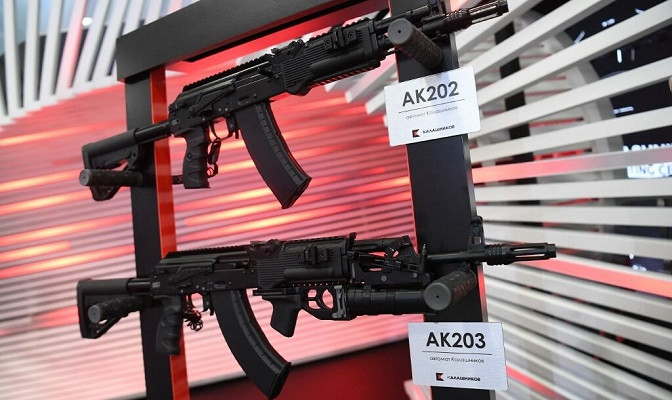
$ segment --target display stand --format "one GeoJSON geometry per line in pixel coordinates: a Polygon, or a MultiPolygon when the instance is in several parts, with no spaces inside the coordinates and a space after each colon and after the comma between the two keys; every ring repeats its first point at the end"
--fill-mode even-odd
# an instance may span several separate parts
{"type": "MultiPolygon", "coordinates": [[[[416,235],[417,242],[425,245],[429,254],[467,250],[472,227],[471,223],[476,214],[475,202],[467,134],[407,145],[407,149],[416,235]]],[[[473,290],[458,303],[435,315],[425,315],[425,321],[482,322],[487,320],[487,315],[482,267],[478,266],[476,271],[478,278],[478,289],[473,290]]],[[[443,54],[443,65],[437,70],[428,70],[414,60],[401,53],[397,53],[397,66],[399,81],[405,81],[459,67],[453,34],[450,34],[450,43],[442,46],[443,54]]],[[[494,399],[494,391],[438,387],[432,387],[433,400],[477,400],[494,399]]],[[[422,0],[390,0],[389,5],[392,15],[397,15],[427,3],[422,0]]],[[[437,271],[439,276],[449,273],[456,269],[455,265],[446,265],[437,271]]]]}
{"type": "MultiPolygon", "coordinates": [[[[352,1],[338,0],[310,0],[279,2],[260,0],[231,1],[203,0],[119,38],[117,44],[117,77],[125,83],[128,130],[167,118],[164,67],[187,60],[191,61],[214,54],[221,54],[233,58],[231,50],[245,42],[247,51],[255,51],[271,44],[264,39],[272,35],[275,41],[291,39],[325,26],[332,25],[387,7],[385,0],[352,1]]],[[[467,249],[471,220],[475,213],[473,190],[466,137],[460,136],[407,146],[417,238],[420,243],[426,243],[428,252],[447,252],[467,249]]],[[[168,146],[165,140],[154,144],[142,145],[140,151],[145,152],[143,170],[145,186],[131,188],[131,197],[137,277],[146,277],[164,254],[176,247],[168,146]]],[[[147,399],[188,399],[189,395],[184,354],[178,358],[158,354],[155,349],[156,327],[161,316],[161,307],[141,311],[141,327],[147,399]]],[[[483,321],[485,316],[484,292],[473,291],[459,305],[435,316],[427,316],[428,321],[483,321]]],[[[433,389],[434,399],[491,399],[490,391],[433,389]]],[[[400,55],[398,61],[400,80],[412,79],[430,73],[417,63],[400,55]]],[[[424,0],[390,0],[390,9],[396,14],[423,4],[424,0]]],[[[444,46],[444,69],[456,68],[457,64],[454,49],[444,46]]],[[[482,270],[478,268],[479,283],[482,290],[482,270]]],[[[441,274],[451,272],[451,266],[444,266],[441,274]]]]}

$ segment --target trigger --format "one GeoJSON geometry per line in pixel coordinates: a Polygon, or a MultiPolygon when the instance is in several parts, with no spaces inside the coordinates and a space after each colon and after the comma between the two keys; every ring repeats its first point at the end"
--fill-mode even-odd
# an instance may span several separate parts
{"type": "Polygon", "coordinates": [[[217,162],[220,154],[221,144],[221,139],[217,138],[211,143],[210,150],[208,156],[208,163],[211,165],[216,165],[217,162]]]}
{"type": "Polygon", "coordinates": [[[235,134],[237,135],[238,128],[237,125],[234,115],[230,115],[230,116],[226,118],[227,126],[228,131],[229,133],[227,137],[231,137],[235,134]]]}

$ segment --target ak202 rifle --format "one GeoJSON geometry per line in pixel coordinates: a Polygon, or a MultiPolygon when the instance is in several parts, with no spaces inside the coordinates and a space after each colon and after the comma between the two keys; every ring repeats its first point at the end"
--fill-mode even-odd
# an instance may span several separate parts
{"type": "Polygon", "coordinates": [[[187,146],[183,161],[182,174],[173,177],[173,184],[182,184],[186,188],[209,188],[209,178],[218,173],[217,161],[222,141],[214,131],[215,122],[226,120],[228,134],[225,138],[242,136],[246,147],[259,173],[283,208],[289,208],[307,188],[311,178],[296,162],[280,132],[269,102],[284,95],[305,95],[314,87],[377,68],[382,60],[396,51],[403,51],[429,69],[438,68],[442,62],[442,53],[438,45],[448,34],[502,14],[508,10],[506,0],[498,0],[484,5],[447,13],[441,0],[428,0],[426,5],[393,17],[378,20],[365,18],[351,24],[335,26],[328,32],[306,41],[297,40],[258,58],[186,86],[169,107],[169,119],[145,127],[133,129],[115,136],[85,145],[82,150],[85,169],[80,173],[80,184],[90,187],[94,199],[99,201],[111,199],[122,186],[141,186],[146,183],[143,175],[144,159],[141,146],[171,136],[185,138],[187,146]]]}

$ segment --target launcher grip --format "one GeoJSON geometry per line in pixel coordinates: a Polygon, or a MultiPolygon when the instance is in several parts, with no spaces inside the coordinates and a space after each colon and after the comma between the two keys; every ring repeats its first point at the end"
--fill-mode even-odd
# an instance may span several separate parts
{"type": "Polygon", "coordinates": [[[278,354],[268,341],[255,318],[245,291],[240,289],[221,292],[215,292],[211,294],[213,305],[219,325],[230,350],[245,373],[262,392],[269,398],[273,398],[277,396],[282,388],[289,372],[291,365],[278,354]]]}
{"type": "Polygon", "coordinates": [[[241,133],[248,151],[258,171],[281,205],[283,209],[290,208],[306,189],[312,178],[306,174],[293,157],[285,141],[281,135],[268,101],[264,101],[241,109],[235,112],[235,121],[241,133]]]}

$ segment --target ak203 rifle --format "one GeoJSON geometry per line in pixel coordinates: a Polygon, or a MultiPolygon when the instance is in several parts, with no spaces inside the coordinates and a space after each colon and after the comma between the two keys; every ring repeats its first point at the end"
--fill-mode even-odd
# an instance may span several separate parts
{"type": "Polygon", "coordinates": [[[203,311],[215,313],[222,333],[232,353],[246,374],[267,397],[273,398],[280,392],[291,366],[269,343],[253,314],[245,289],[253,289],[253,295],[270,302],[273,308],[270,324],[278,332],[289,337],[294,334],[298,313],[302,310],[319,319],[339,321],[350,320],[362,315],[429,313],[441,311],[456,303],[478,285],[472,266],[482,262],[495,265],[555,257],[555,245],[545,243],[484,245],[481,220],[477,218],[473,223],[471,244],[468,250],[454,253],[427,254],[424,248],[417,253],[408,236],[376,239],[357,240],[354,234],[348,236],[286,241],[272,240],[237,246],[171,252],[155,266],[150,277],[100,280],[83,280],[78,283],[77,296],[81,337],[95,339],[101,336],[123,317],[142,308],[161,305],[163,312],[157,334],[157,352],[164,354],[179,354],[183,320],[194,330],[202,328],[201,313],[195,309],[191,297],[197,294],[203,298],[203,311]],[[432,271],[435,264],[456,265],[455,271],[437,278],[432,271]]]}

